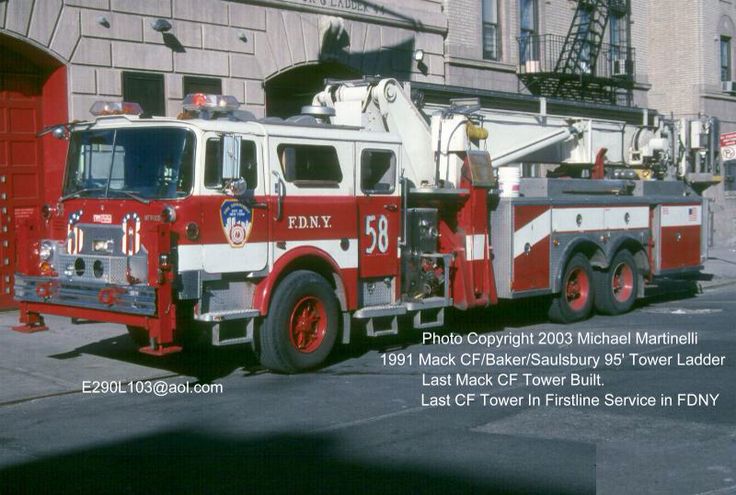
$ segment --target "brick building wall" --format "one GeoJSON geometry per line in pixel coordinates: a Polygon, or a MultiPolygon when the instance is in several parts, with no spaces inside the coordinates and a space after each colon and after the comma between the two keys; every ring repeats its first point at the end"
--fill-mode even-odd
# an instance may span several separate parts
{"type": "MultiPolygon", "coordinates": [[[[720,73],[720,36],[731,37],[731,79],[736,80],[734,68],[736,52],[736,7],[731,0],[680,0],[675,8],[665,0],[654,0],[648,3],[653,13],[649,27],[650,33],[648,47],[650,54],[649,78],[652,86],[649,97],[653,107],[670,112],[677,117],[713,116],[720,120],[720,133],[736,131],[736,96],[722,91],[720,73]]],[[[705,196],[712,199],[713,229],[713,244],[736,246],[736,192],[726,190],[723,182],[707,189],[705,196]]],[[[734,169],[724,164],[721,172],[727,181],[734,169]]]]}
{"type": "Polygon", "coordinates": [[[210,0],[45,0],[41,2],[0,2],[0,34],[22,39],[41,47],[68,66],[70,97],[69,117],[81,119],[89,117],[88,110],[92,102],[101,98],[122,98],[122,71],[138,71],[164,74],[167,115],[177,115],[181,106],[183,76],[191,75],[221,79],[223,92],[234,95],[246,108],[261,117],[265,112],[264,81],[286,69],[321,62],[323,34],[333,23],[347,34],[347,43],[332,57],[359,72],[391,74],[406,79],[439,83],[444,81],[444,39],[447,28],[442,3],[434,0],[390,0],[366,4],[345,1],[265,0],[254,2],[210,0]],[[424,69],[406,63],[415,47],[425,51],[424,69]],[[168,20],[173,27],[166,35],[153,30],[150,24],[159,18],[168,20]]]}

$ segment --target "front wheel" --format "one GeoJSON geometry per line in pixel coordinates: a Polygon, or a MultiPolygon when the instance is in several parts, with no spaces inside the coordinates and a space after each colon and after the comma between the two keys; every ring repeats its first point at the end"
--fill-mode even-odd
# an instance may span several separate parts
{"type": "Polygon", "coordinates": [[[274,295],[270,309],[260,333],[260,361],[263,366],[277,372],[286,373],[296,373],[317,367],[325,361],[334,346],[338,332],[339,306],[332,289],[325,279],[316,273],[308,271],[296,271],[286,276],[279,284],[274,295]]]}
{"type": "Polygon", "coordinates": [[[548,313],[550,320],[560,323],[569,323],[582,320],[589,316],[593,307],[594,292],[593,287],[593,274],[589,261],[585,255],[578,253],[571,257],[566,266],[562,281],[561,291],[552,301],[548,313]]]}
{"type": "Polygon", "coordinates": [[[639,279],[638,272],[634,258],[628,250],[621,250],[615,256],[607,270],[595,273],[595,288],[596,293],[595,302],[596,309],[603,314],[612,315],[622,314],[630,310],[637,298],[639,279]]]}

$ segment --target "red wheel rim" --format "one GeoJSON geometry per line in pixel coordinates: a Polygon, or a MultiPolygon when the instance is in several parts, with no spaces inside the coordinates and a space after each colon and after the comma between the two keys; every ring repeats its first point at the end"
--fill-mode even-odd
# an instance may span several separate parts
{"type": "Polygon", "coordinates": [[[295,349],[304,353],[309,353],[318,349],[325,337],[327,328],[327,321],[326,312],[323,304],[318,298],[311,296],[307,296],[296,302],[289,319],[289,334],[290,340],[295,349]]]}
{"type": "Polygon", "coordinates": [[[633,292],[634,282],[634,276],[633,271],[627,263],[622,262],[616,266],[612,273],[611,284],[614,298],[619,302],[623,303],[629,300],[633,292]]]}
{"type": "Polygon", "coordinates": [[[576,267],[568,275],[565,285],[565,296],[569,307],[575,311],[581,311],[587,303],[590,292],[590,282],[586,272],[582,268],[576,267]]]}

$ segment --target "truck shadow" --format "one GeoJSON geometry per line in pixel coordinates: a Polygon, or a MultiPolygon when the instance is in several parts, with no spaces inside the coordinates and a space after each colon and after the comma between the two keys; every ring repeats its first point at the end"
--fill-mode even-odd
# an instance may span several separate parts
{"type": "MultiPolygon", "coordinates": [[[[209,383],[239,371],[245,377],[269,372],[260,367],[257,357],[249,345],[240,345],[217,348],[204,347],[160,358],[139,353],[126,333],[115,337],[88,344],[65,353],[49,356],[55,359],[72,359],[83,354],[88,354],[160,370],[178,375],[195,377],[199,383],[209,383]]],[[[548,323],[547,310],[548,299],[543,298],[531,298],[514,301],[501,301],[496,307],[463,311],[449,310],[446,314],[445,325],[431,330],[438,334],[447,334],[453,332],[459,334],[501,332],[508,329],[548,323]]],[[[409,321],[402,321],[398,335],[375,338],[369,338],[357,331],[353,331],[350,346],[337,346],[325,364],[326,368],[362,356],[373,351],[381,352],[407,348],[422,342],[422,331],[413,329],[409,321]]],[[[688,299],[694,297],[699,291],[698,280],[661,280],[654,286],[647,287],[646,297],[637,302],[634,311],[652,304],[688,299]]]]}
{"type": "Polygon", "coordinates": [[[259,364],[257,359],[249,346],[235,346],[223,348],[205,348],[182,352],[163,357],[155,357],[140,353],[128,335],[124,333],[116,337],[105,339],[79,347],[69,352],[48,356],[55,359],[73,359],[83,354],[92,355],[124,362],[149,368],[157,369],[174,374],[195,377],[198,383],[209,383],[238,371],[242,372],[244,377],[266,372],[259,364]]]}
{"type": "MultiPolygon", "coordinates": [[[[442,335],[452,333],[465,335],[471,332],[484,333],[500,332],[510,329],[544,324],[555,325],[549,321],[547,311],[550,299],[546,297],[534,297],[512,301],[502,300],[496,306],[465,311],[451,309],[447,313],[445,324],[441,327],[431,329],[433,333],[442,335]]],[[[699,282],[711,278],[699,278],[690,280],[674,279],[658,279],[656,285],[648,285],[645,290],[645,297],[637,301],[632,309],[634,311],[654,304],[692,299],[702,292],[699,282]]],[[[351,351],[353,356],[373,350],[384,351],[402,349],[422,342],[422,331],[411,329],[410,324],[400,326],[403,330],[396,336],[385,337],[377,340],[354,335],[354,340],[360,340],[351,351]]],[[[593,318],[601,317],[594,314],[593,318]]]]}
{"type": "MultiPolygon", "coordinates": [[[[522,462],[511,465],[476,453],[474,465],[461,468],[429,459],[431,452],[409,458],[399,451],[378,447],[384,454],[373,459],[359,449],[345,449],[346,439],[335,435],[290,433],[228,437],[188,430],[172,430],[61,453],[0,469],[0,483],[8,493],[27,493],[84,494],[117,493],[328,494],[346,493],[357,494],[438,494],[461,493],[506,494],[547,493],[593,493],[595,484],[593,473],[584,480],[556,475],[530,474],[522,462]]],[[[590,472],[594,473],[594,460],[590,459],[590,472]]]]}

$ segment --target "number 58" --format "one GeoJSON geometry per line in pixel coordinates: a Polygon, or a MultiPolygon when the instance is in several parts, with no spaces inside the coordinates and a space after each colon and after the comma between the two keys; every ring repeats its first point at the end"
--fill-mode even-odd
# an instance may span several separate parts
{"type": "Polygon", "coordinates": [[[365,234],[371,238],[370,244],[365,251],[366,254],[372,254],[377,248],[380,253],[386,253],[388,249],[388,221],[385,215],[381,215],[376,218],[376,215],[367,215],[365,218],[365,234]]]}

